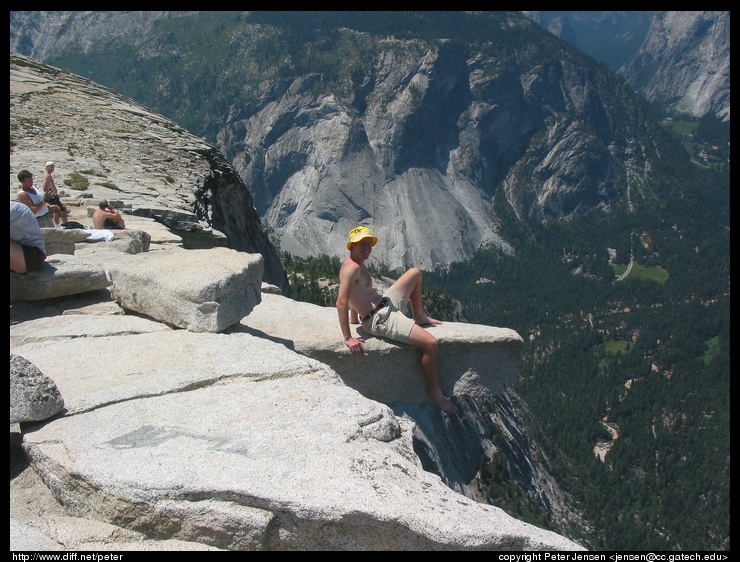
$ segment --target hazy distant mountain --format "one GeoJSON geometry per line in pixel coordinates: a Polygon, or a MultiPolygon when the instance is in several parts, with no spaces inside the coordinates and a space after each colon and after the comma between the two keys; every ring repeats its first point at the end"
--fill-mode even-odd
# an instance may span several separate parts
{"type": "Polygon", "coordinates": [[[646,38],[654,11],[529,11],[525,14],[557,36],[565,40],[590,56],[605,63],[614,73],[636,54],[646,38]]]}
{"type": "Polygon", "coordinates": [[[656,12],[645,40],[638,53],[620,68],[619,72],[650,101],[661,103],[669,110],[694,116],[714,115],[724,121],[730,121],[730,12],[682,12],[656,12]]]}
{"type": "Polygon", "coordinates": [[[650,101],[660,105],[670,112],[686,113],[695,117],[712,115],[729,122],[730,110],[730,11],[692,11],[655,12],[649,11],[538,11],[525,13],[553,33],[596,59],[605,63],[611,70],[623,75],[630,84],[650,101]]]}

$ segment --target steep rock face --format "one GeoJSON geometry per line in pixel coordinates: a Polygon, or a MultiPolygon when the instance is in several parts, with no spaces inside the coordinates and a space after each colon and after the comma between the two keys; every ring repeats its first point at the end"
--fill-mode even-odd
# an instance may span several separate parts
{"type": "Polygon", "coordinates": [[[10,119],[11,141],[10,164],[10,199],[15,199],[18,188],[17,173],[25,167],[34,173],[39,186],[44,161],[52,160],[56,162],[55,181],[72,212],[70,219],[89,223],[89,218],[74,210],[100,198],[117,199],[132,213],[160,207],[174,216],[180,211],[195,214],[202,223],[187,226],[201,230],[215,229],[226,234],[232,249],[263,255],[265,267],[264,279],[290,294],[284,268],[254,208],[250,194],[234,169],[215,148],[188,133],[174,123],[126,98],[83,78],[40,63],[32,59],[10,53],[10,119]],[[84,189],[75,185],[75,177],[86,182],[84,189]]]}
{"type": "Polygon", "coordinates": [[[536,47],[506,63],[481,51],[471,54],[458,45],[444,41],[432,46],[416,42],[398,42],[378,55],[373,72],[349,102],[333,95],[314,95],[311,89],[317,77],[305,76],[286,87],[263,92],[269,101],[242,122],[225,125],[218,138],[222,147],[244,147],[233,155],[233,162],[255,194],[257,208],[281,239],[281,248],[297,255],[342,255],[348,231],[358,224],[369,224],[382,240],[374,249],[374,259],[392,268],[416,265],[429,270],[470,256],[482,245],[493,244],[511,252],[510,244],[499,235],[499,223],[491,201],[500,185],[518,217],[540,219],[566,216],[596,207],[611,209],[627,191],[623,166],[642,177],[645,155],[635,148],[647,141],[646,116],[621,81],[586,63],[561,43],[553,43],[554,52],[544,53],[536,47]]]}
{"type": "Polygon", "coordinates": [[[376,249],[375,258],[391,267],[414,264],[430,269],[473,253],[483,241],[506,245],[496,234],[496,217],[481,187],[457,171],[457,156],[456,122],[467,103],[467,66],[461,49],[443,46],[438,53],[413,44],[386,53],[365,96],[351,105],[333,96],[313,96],[310,89],[317,76],[296,80],[284,93],[248,120],[246,127],[225,127],[220,141],[229,147],[243,141],[247,149],[233,160],[250,162],[243,169],[243,177],[253,190],[258,210],[281,238],[281,248],[297,255],[336,254],[343,253],[348,231],[359,223],[370,223],[382,242],[376,249]],[[249,130],[247,139],[234,139],[233,130],[249,130]],[[363,113],[356,110],[355,105],[365,106],[363,113]]]}
{"type": "Polygon", "coordinates": [[[730,121],[730,11],[669,11],[655,13],[646,40],[634,58],[626,63],[619,71],[628,81],[645,94],[648,100],[665,104],[676,111],[690,114],[697,117],[713,114],[725,121],[730,121]]]}

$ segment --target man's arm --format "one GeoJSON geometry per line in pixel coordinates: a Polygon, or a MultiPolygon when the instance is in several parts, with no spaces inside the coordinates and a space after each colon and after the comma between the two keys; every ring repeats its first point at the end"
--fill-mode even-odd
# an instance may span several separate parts
{"type": "Polygon", "coordinates": [[[105,219],[110,219],[115,221],[120,218],[120,213],[112,207],[108,207],[106,210],[102,211],[102,215],[103,214],[105,219]]]}
{"type": "Polygon", "coordinates": [[[345,344],[349,347],[353,354],[357,355],[362,354],[362,343],[365,339],[352,337],[349,321],[350,299],[350,293],[354,277],[357,273],[358,269],[343,265],[340,271],[340,282],[336,304],[339,322],[345,344]]]}
{"type": "MultiPolygon", "coordinates": [[[[30,208],[34,215],[45,206],[48,204],[44,201],[42,199],[38,205],[34,205],[29,195],[23,192],[18,195],[18,201],[24,204],[30,208]]],[[[55,205],[49,205],[49,209],[54,210],[59,208],[55,205]]]]}
{"type": "Polygon", "coordinates": [[[340,287],[337,298],[336,305],[340,327],[345,342],[350,339],[352,336],[349,323],[349,309],[348,292],[344,286],[344,289],[340,281],[340,287]]]}

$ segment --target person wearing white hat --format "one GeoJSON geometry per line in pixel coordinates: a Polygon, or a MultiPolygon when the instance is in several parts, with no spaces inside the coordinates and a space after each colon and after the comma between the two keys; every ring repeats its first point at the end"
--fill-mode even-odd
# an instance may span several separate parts
{"type": "Polygon", "coordinates": [[[59,226],[61,217],[61,224],[64,225],[68,222],[68,211],[61,201],[53,178],[52,174],[55,169],[55,165],[53,161],[46,161],[45,168],[42,178],[42,187],[44,194],[44,198],[47,203],[57,206],[58,210],[52,208],[53,214],[53,221],[55,226],[59,226]]]}
{"type": "Polygon", "coordinates": [[[364,339],[353,335],[350,329],[350,308],[357,314],[364,330],[373,335],[410,344],[421,350],[421,363],[427,383],[428,394],[438,407],[448,414],[454,414],[457,408],[444,394],[438,382],[437,365],[438,339],[423,327],[442,323],[427,315],[422,305],[422,271],[415,267],[405,272],[382,296],[373,288],[372,279],[365,263],[379,239],[365,226],[358,226],[350,231],[347,246],[350,253],[341,265],[338,294],[336,304],[340,326],[345,343],[354,355],[362,355],[364,339]],[[413,317],[409,318],[404,312],[410,304],[413,317]]]}

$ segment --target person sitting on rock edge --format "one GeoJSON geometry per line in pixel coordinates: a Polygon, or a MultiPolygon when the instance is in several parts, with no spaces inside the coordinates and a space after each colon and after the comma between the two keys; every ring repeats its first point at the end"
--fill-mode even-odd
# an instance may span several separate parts
{"type": "Polygon", "coordinates": [[[110,205],[107,199],[102,199],[99,203],[99,209],[96,210],[93,215],[93,225],[94,229],[102,230],[103,229],[125,229],[125,221],[118,211],[110,205]]]}
{"type": "Polygon", "coordinates": [[[365,331],[374,335],[410,344],[421,350],[421,363],[430,397],[440,409],[449,414],[455,413],[457,408],[443,393],[438,381],[437,366],[438,339],[423,327],[442,323],[427,316],[422,304],[422,271],[417,268],[408,269],[382,296],[372,287],[372,279],[365,263],[378,240],[367,227],[359,226],[350,231],[347,246],[350,254],[341,265],[339,287],[336,303],[340,327],[346,344],[354,355],[362,355],[364,339],[354,337],[350,330],[350,308],[353,316],[357,315],[365,331]],[[407,303],[411,304],[413,318],[408,318],[403,312],[407,303]]]}
{"type": "Polygon", "coordinates": [[[23,274],[40,269],[46,259],[46,249],[45,240],[38,223],[31,210],[27,205],[17,201],[10,201],[10,271],[23,274]]]}

